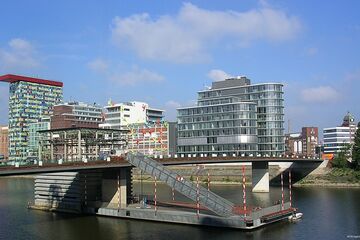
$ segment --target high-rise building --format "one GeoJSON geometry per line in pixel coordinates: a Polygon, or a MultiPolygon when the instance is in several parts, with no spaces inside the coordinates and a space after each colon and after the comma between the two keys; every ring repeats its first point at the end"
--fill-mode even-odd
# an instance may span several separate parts
{"type": "Polygon", "coordinates": [[[63,98],[62,82],[51,81],[37,78],[14,75],[4,75],[0,77],[0,81],[10,83],[9,98],[9,160],[20,161],[24,160],[28,156],[29,124],[39,121],[43,117],[52,115],[53,106],[61,102],[63,98]]]}
{"type": "Polygon", "coordinates": [[[340,152],[348,145],[350,145],[354,143],[355,134],[357,129],[356,123],[355,122],[355,118],[348,112],[344,117],[342,125],[338,127],[325,128],[323,129],[324,145],[324,154],[329,155],[330,159],[332,154],[333,155],[340,152]]]}
{"type": "Polygon", "coordinates": [[[8,161],[8,147],[9,143],[8,136],[8,127],[6,126],[0,126],[0,158],[1,158],[6,161],[7,159],[8,161]]]}
{"type": "Polygon", "coordinates": [[[110,99],[109,105],[104,108],[106,109],[105,116],[105,123],[100,125],[101,128],[112,129],[123,129],[127,126],[131,124],[139,124],[143,123],[152,122],[162,121],[163,119],[164,110],[157,109],[153,108],[150,108],[148,104],[143,102],[135,102],[137,101],[115,104],[110,99]]]}
{"type": "Polygon", "coordinates": [[[51,117],[51,129],[77,128],[79,127],[90,128],[98,128],[99,124],[103,123],[103,116],[102,107],[96,104],[90,104],[79,102],[71,101],[73,102],[68,102],[63,104],[55,105],[54,108],[53,113],[51,117]]]}
{"type": "Polygon", "coordinates": [[[278,83],[251,84],[250,80],[245,77],[238,77],[221,81],[213,82],[210,88],[198,92],[198,101],[196,106],[178,109],[178,153],[183,154],[243,154],[248,155],[252,154],[271,155],[283,155],[285,150],[284,141],[284,112],[283,85],[278,83]]]}

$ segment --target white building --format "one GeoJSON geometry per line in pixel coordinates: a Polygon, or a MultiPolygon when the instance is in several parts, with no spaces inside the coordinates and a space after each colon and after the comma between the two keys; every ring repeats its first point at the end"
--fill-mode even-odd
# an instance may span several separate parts
{"type": "Polygon", "coordinates": [[[211,87],[198,92],[197,106],[177,108],[178,134],[178,154],[220,154],[253,155],[260,154],[263,156],[283,155],[285,151],[284,126],[284,109],[283,86],[281,83],[270,83],[252,84],[250,80],[243,76],[213,82],[211,87]]]}
{"type": "Polygon", "coordinates": [[[123,129],[127,126],[131,124],[138,124],[150,122],[162,121],[163,117],[164,110],[157,109],[153,108],[150,108],[148,104],[143,102],[139,102],[135,101],[115,104],[111,101],[109,101],[109,105],[105,107],[106,111],[105,116],[105,124],[100,124],[100,128],[111,129],[123,129]]]}
{"type": "Polygon", "coordinates": [[[335,127],[331,128],[324,128],[323,132],[324,140],[324,153],[337,153],[341,151],[347,144],[353,143],[354,138],[355,137],[350,134],[350,130],[349,127],[335,127]]]}
{"type": "Polygon", "coordinates": [[[334,154],[338,153],[349,144],[353,144],[354,142],[355,135],[357,128],[354,117],[349,113],[347,113],[347,114],[344,118],[344,120],[342,126],[338,127],[326,128],[323,129],[324,145],[324,153],[327,154],[334,154]]]}

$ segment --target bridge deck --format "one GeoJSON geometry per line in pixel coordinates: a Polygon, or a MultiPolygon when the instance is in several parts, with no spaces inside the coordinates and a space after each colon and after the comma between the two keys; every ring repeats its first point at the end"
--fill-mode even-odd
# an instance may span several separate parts
{"type": "MultiPolygon", "coordinates": [[[[131,165],[122,157],[112,157],[110,162],[101,160],[97,161],[81,162],[65,162],[61,164],[53,163],[44,161],[42,166],[36,165],[26,165],[17,167],[13,166],[0,166],[0,176],[23,175],[28,174],[32,174],[56,172],[76,171],[81,170],[96,169],[115,168],[130,167],[131,165]]],[[[165,165],[185,165],[194,164],[231,163],[254,162],[292,162],[315,163],[320,163],[324,160],[319,159],[289,158],[263,157],[232,157],[228,156],[226,157],[188,157],[178,158],[172,157],[158,158],[157,161],[165,165]]]]}

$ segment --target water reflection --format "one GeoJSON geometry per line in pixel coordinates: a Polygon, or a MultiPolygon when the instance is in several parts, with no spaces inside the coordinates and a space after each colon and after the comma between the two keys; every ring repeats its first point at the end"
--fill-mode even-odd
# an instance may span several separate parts
{"type": "Polygon", "coordinates": [[[263,207],[271,205],[271,201],[270,194],[268,193],[252,193],[252,202],[256,203],[257,206],[259,206],[263,207]]]}
{"type": "MultiPolygon", "coordinates": [[[[164,239],[168,240],[187,239],[308,239],[346,239],[346,235],[359,235],[360,209],[360,189],[303,188],[294,188],[294,203],[304,214],[303,220],[295,224],[291,224],[287,222],[276,223],[254,231],[248,232],[236,230],[182,225],[129,220],[113,218],[53,213],[30,210],[26,208],[27,202],[33,200],[33,180],[29,179],[9,178],[0,178],[0,239],[28,239],[32,240],[39,239],[87,239],[164,239]]],[[[252,193],[250,187],[247,185],[247,201],[249,205],[258,206],[269,206],[275,201],[281,199],[281,188],[271,188],[271,193],[252,193]]],[[[242,189],[241,185],[231,186],[227,185],[219,186],[212,185],[212,190],[238,205],[242,205],[242,189]]],[[[171,201],[171,189],[164,185],[158,187],[159,198],[164,201],[171,201]]],[[[154,188],[152,183],[143,183],[143,193],[152,196],[154,188]]],[[[176,201],[190,201],[181,195],[176,194],[176,201]]],[[[140,186],[135,184],[134,189],[136,194],[139,194],[140,186]]],[[[285,199],[289,196],[286,190],[285,199]]]]}

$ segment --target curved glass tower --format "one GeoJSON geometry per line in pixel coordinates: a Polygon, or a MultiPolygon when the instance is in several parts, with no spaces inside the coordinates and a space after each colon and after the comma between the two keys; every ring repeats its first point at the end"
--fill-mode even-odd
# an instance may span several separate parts
{"type": "Polygon", "coordinates": [[[278,83],[268,83],[251,85],[250,80],[245,77],[239,77],[213,83],[211,88],[198,92],[198,102],[197,106],[178,109],[178,153],[183,154],[196,154],[200,153],[207,154],[243,154],[247,155],[254,154],[260,154],[263,156],[276,156],[284,154],[285,149],[284,138],[284,112],[283,85],[278,83]]]}

